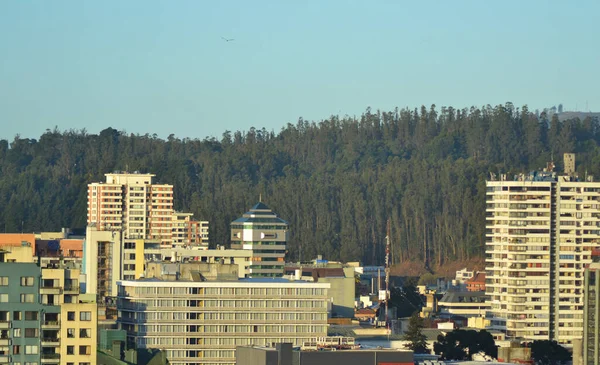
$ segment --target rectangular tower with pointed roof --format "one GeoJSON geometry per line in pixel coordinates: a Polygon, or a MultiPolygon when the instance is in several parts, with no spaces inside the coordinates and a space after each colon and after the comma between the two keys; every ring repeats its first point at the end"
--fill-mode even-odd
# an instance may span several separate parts
{"type": "Polygon", "coordinates": [[[252,250],[252,261],[249,271],[250,277],[279,277],[283,275],[284,270],[286,247],[289,226],[287,222],[280,218],[267,206],[260,201],[241,217],[235,220],[231,224],[231,249],[252,250]]]}

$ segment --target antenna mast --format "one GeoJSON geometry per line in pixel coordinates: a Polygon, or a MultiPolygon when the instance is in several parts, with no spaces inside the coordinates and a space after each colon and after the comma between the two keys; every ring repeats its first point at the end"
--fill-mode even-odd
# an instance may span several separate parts
{"type": "Polygon", "coordinates": [[[388,318],[389,300],[390,296],[389,285],[390,265],[389,267],[390,259],[390,219],[388,218],[387,223],[386,238],[385,261],[385,282],[386,286],[385,291],[385,321],[386,329],[388,326],[388,318]]]}

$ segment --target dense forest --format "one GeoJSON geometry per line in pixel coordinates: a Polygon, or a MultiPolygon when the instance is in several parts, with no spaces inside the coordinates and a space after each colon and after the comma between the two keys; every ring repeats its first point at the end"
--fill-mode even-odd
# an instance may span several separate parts
{"type": "Polygon", "coordinates": [[[97,135],[81,131],[47,130],[38,140],[16,137],[12,142],[0,140],[0,230],[7,232],[26,232],[86,226],[86,183],[104,180],[104,173],[120,170],[156,173],[157,181],[175,185],[175,208],[194,213],[196,218],[210,221],[211,245],[228,244],[229,223],[257,202],[259,197],[291,225],[290,259],[309,260],[319,253],[330,259],[361,260],[368,264],[382,264],[387,220],[391,221],[392,262],[418,261],[431,268],[453,260],[463,260],[483,255],[485,228],[485,181],[490,172],[514,174],[540,168],[553,157],[560,170],[563,152],[577,152],[578,173],[600,176],[600,126],[597,119],[559,121],[558,115],[537,114],[509,104],[465,109],[425,107],[384,112],[367,109],[359,118],[334,116],[319,122],[298,121],[276,132],[253,128],[244,132],[224,132],[221,139],[181,139],[171,135],[165,141],[154,135],[134,135],[108,127],[97,135]]]}

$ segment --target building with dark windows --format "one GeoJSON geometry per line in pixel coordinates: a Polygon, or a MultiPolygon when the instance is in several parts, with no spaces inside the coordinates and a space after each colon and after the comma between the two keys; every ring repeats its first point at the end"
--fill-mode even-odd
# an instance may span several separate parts
{"type": "Polygon", "coordinates": [[[283,275],[284,270],[286,246],[289,226],[287,222],[280,218],[267,206],[260,201],[241,217],[231,223],[231,248],[235,249],[252,250],[251,264],[249,268],[249,277],[279,277],[283,275]]]}

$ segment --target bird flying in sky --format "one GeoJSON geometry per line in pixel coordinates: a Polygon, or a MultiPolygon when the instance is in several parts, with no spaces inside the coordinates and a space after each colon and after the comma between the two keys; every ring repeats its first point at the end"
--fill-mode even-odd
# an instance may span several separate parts
{"type": "Polygon", "coordinates": [[[233,38],[229,38],[221,37],[223,40],[227,42],[234,41],[234,40],[233,38]]]}

